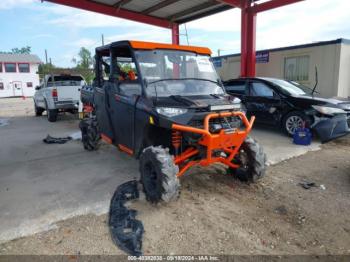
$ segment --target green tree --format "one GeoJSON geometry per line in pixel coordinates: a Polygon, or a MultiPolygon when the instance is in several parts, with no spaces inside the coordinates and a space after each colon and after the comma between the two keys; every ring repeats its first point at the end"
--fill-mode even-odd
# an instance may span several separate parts
{"type": "Polygon", "coordinates": [[[72,62],[76,64],[76,68],[79,73],[85,78],[86,82],[91,83],[94,77],[93,66],[93,61],[94,61],[91,53],[87,48],[83,47],[82,47],[79,52],[78,55],[78,59],[74,58],[73,57],[72,62]]]}
{"type": "Polygon", "coordinates": [[[53,71],[56,67],[53,65],[49,63],[47,64],[40,64],[38,69],[38,73],[41,80],[46,74],[50,74],[54,72],[53,71]]]}
{"type": "Polygon", "coordinates": [[[29,46],[25,46],[27,47],[17,48],[12,48],[10,52],[6,51],[0,51],[0,53],[5,54],[31,54],[31,47],[29,46]]]}
{"type": "Polygon", "coordinates": [[[13,48],[11,49],[11,53],[16,54],[31,54],[31,47],[29,46],[25,46],[27,47],[17,48],[13,48]]]}
{"type": "Polygon", "coordinates": [[[132,67],[131,64],[127,63],[123,63],[125,64],[119,64],[119,66],[122,72],[126,73],[127,74],[131,69],[132,71],[132,67]]]}

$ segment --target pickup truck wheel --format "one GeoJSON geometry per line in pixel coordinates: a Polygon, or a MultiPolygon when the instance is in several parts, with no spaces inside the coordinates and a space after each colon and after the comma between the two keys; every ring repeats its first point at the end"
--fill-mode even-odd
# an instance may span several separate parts
{"type": "Polygon", "coordinates": [[[47,109],[47,117],[49,122],[56,122],[57,120],[58,111],[56,110],[51,110],[47,109]]]}
{"type": "Polygon", "coordinates": [[[168,202],[172,201],[177,199],[179,195],[180,185],[179,179],[176,176],[179,171],[178,167],[174,163],[173,157],[169,153],[168,149],[165,149],[160,146],[155,147],[151,146],[144,149],[140,157],[140,165],[141,181],[147,200],[153,203],[157,203],[161,201],[168,202]]]}
{"type": "Polygon", "coordinates": [[[47,101],[45,101],[46,110],[47,114],[47,118],[49,122],[56,122],[58,113],[58,110],[54,109],[52,110],[48,109],[47,101]]]}
{"type": "Polygon", "coordinates": [[[98,149],[100,145],[101,136],[100,135],[97,120],[94,118],[88,118],[90,119],[85,119],[81,120],[79,126],[81,130],[82,134],[82,141],[85,149],[89,151],[93,151],[98,149]]]}
{"type": "Polygon", "coordinates": [[[263,148],[253,139],[248,136],[241,146],[238,153],[232,162],[239,165],[240,167],[236,169],[229,168],[228,173],[236,176],[240,180],[246,182],[250,182],[255,183],[265,175],[266,169],[266,155],[263,150],[263,148]]]}
{"type": "Polygon", "coordinates": [[[42,116],[42,114],[44,110],[45,109],[43,109],[39,107],[38,108],[35,102],[34,102],[35,116],[42,116]]]}

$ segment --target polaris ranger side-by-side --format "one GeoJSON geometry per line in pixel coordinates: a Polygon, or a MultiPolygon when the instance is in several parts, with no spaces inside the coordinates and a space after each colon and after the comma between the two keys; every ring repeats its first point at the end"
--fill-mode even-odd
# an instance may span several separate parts
{"type": "Polygon", "coordinates": [[[177,198],[180,186],[179,179],[189,168],[195,165],[207,166],[217,162],[228,166],[228,172],[253,183],[264,175],[266,156],[257,142],[247,136],[254,122],[254,116],[249,121],[240,110],[240,100],[226,94],[219,78],[210,60],[211,51],[207,48],[135,41],[120,41],[96,49],[96,78],[92,86],[85,86],[82,90],[81,98],[84,105],[85,118],[80,123],[84,147],[88,150],[97,150],[101,138],[107,142],[116,146],[121,150],[139,159],[140,163],[141,182],[148,200],[152,202],[167,201],[177,198]]]}

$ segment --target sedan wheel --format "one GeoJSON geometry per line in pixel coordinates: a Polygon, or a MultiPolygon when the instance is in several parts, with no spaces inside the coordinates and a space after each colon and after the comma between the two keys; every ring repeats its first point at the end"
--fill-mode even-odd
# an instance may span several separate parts
{"type": "Polygon", "coordinates": [[[292,115],[288,117],[285,122],[285,126],[286,130],[290,135],[294,135],[294,134],[299,127],[300,129],[303,125],[304,121],[302,117],[297,115],[292,115]]]}

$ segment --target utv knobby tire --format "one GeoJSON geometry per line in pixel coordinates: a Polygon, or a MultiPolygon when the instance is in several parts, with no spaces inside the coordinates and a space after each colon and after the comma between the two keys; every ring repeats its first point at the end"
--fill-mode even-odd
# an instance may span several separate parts
{"type": "Polygon", "coordinates": [[[169,154],[169,150],[165,149],[160,146],[155,147],[151,146],[144,149],[140,157],[140,165],[141,181],[145,195],[146,195],[146,199],[152,203],[157,203],[161,201],[168,202],[172,201],[177,199],[179,195],[180,185],[179,179],[176,176],[179,171],[178,167],[174,163],[173,157],[169,154]]]}
{"type": "Polygon", "coordinates": [[[233,161],[233,163],[240,165],[240,167],[236,169],[229,168],[229,173],[234,174],[240,181],[255,183],[260,179],[265,176],[266,168],[266,156],[261,145],[259,145],[257,141],[249,137],[248,136],[241,146],[237,155],[233,161]],[[242,158],[243,153],[245,156],[245,163],[243,163],[242,158]]]}
{"type": "Polygon", "coordinates": [[[95,118],[91,118],[87,119],[82,119],[79,125],[82,133],[82,142],[84,146],[84,150],[85,149],[89,151],[93,151],[98,149],[100,145],[101,136],[100,135],[97,120],[95,118]]]}

